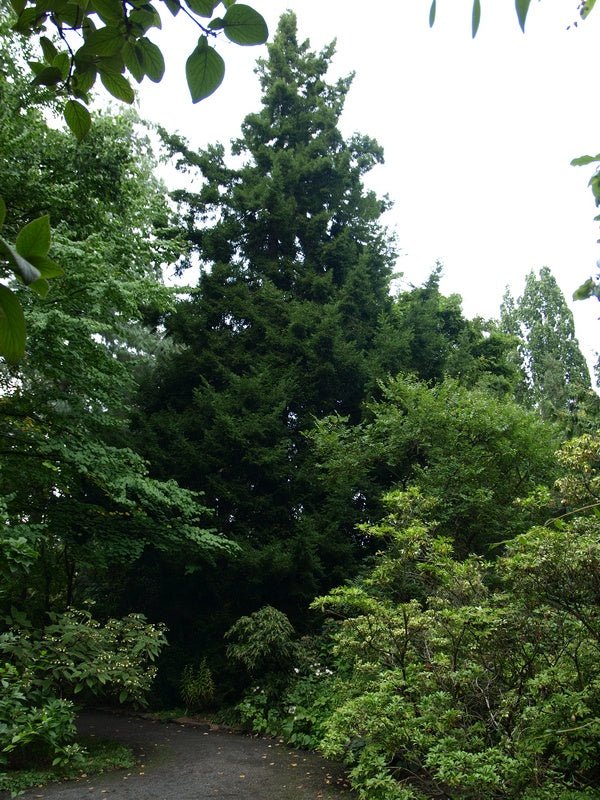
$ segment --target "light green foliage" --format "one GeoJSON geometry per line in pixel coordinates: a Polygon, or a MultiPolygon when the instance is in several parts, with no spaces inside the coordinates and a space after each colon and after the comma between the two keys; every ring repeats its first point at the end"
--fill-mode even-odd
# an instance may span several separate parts
{"type": "Polygon", "coordinates": [[[35,691],[32,686],[32,682],[23,676],[16,667],[9,662],[0,663],[0,685],[2,689],[0,700],[0,767],[17,766],[26,760],[30,763],[36,761],[51,762],[55,765],[69,762],[74,763],[82,756],[81,751],[73,742],[75,735],[75,714],[72,702],[35,691]]]}
{"type": "Polygon", "coordinates": [[[343,681],[335,674],[328,646],[330,642],[323,637],[318,638],[304,637],[298,643],[291,663],[284,672],[279,674],[279,680],[275,680],[273,675],[268,673],[254,680],[235,709],[240,721],[252,730],[275,736],[282,736],[291,746],[312,749],[317,748],[325,732],[325,724],[337,706],[338,686],[344,691],[343,681]]]}
{"type": "Polygon", "coordinates": [[[180,682],[180,692],[181,698],[185,704],[187,711],[200,711],[210,704],[214,700],[215,690],[215,686],[211,671],[204,657],[199,662],[197,666],[191,665],[186,665],[183,670],[180,682]]]}
{"type": "MultiPolygon", "coordinates": [[[[600,670],[598,665],[600,577],[600,515],[591,498],[560,481],[568,505],[575,499],[589,503],[577,513],[517,536],[493,565],[473,557],[456,562],[449,541],[440,537],[433,516],[439,505],[415,489],[388,495],[389,514],[379,526],[363,525],[363,533],[386,543],[371,569],[359,583],[337,589],[313,604],[335,618],[334,650],[339,678],[337,707],[326,721],[322,746],[326,755],[346,759],[360,798],[430,797],[431,788],[459,798],[594,798],[600,750],[600,670]]],[[[558,458],[594,486],[598,471],[597,444],[585,436],[563,448],[558,458]]]]}
{"type": "Polygon", "coordinates": [[[567,305],[564,297],[549,269],[544,266],[537,276],[533,271],[528,274],[523,294],[515,302],[508,291],[504,298],[501,311],[501,325],[506,333],[515,335],[520,340],[519,351],[524,388],[522,399],[537,408],[543,417],[560,421],[570,435],[595,426],[598,413],[598,400],[591,388],[590,375],[575,335],[573,315],[567,305]]]}
{"type": "Polygon", "coordinates": [[[559,462],[565,473],[557,482],[564,504],[576,509],[583,505],[600,503],[600,434],[585,434],[564,444],[558,455],[559,462]]]}
{"type": "Polygon", "coordinates": [[[555,467],[551,459],[557,443],[553,429],[531,412],[484,389],[467,389],[451,379],[433,387],[412,379],[399,376],[382,386],[382,400],[369,404],[370,420],[351,428],[343,418],[330,417],[318,422],[313,438],[329,492],[349,506],[359,504],[372,515],[378,513],[380,494],[396,486],[417,486],[426,495],[437,500],[435,515],[441,531],[453,541],[458,553],[489,552],[489,547],[525,530],[534,520],[529,509],[514,502],[525,496],[537,485],[552,480],[555,467]]]}

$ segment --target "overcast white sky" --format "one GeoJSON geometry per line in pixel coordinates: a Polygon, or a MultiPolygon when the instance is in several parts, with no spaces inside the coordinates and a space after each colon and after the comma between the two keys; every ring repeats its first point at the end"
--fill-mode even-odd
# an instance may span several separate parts
{"type": "MultiPolygon", "coordinates": [[[[531,5],[525,36],[519,29],[512,0],[483,0],[479,36],[471,40],[471,0],[438,0],[437,22],[431,31],[428,26],[429,0],[382,0],[368,5],[362,0],[252,0],[274,31],[279,15],[288,7],[297,12],[300,37],[309,37],[315,49],[337,37],[337,52],[331,75],[357,72],[341,125],[345,135],[356,131],[374,136],[385,149],[386,163],[373,171],[368,184],[395,202],[385,221],[396,231],[401,252],[398,265],[406,283],[421,283],[439,258],[444,263],[443,291],[462,294],[466,316],[496,316],[506,284],[520,294],[527,271],[549,265],[567,297],[591,274],[600,255],[600,226],[592,221],[596,212],[587,183],[593,169],[570,167],[572,157],[600,152],[600,111],[596,83],[600,10],[576,28],[566,29],[576,18],[577,0],[545,0],[531,5]]],[[[198,34],[181,14],[154,37],[166,53],[167,76],[159,86],[142,84],[141,114],[186,135],[197,147],[236,137],[245,114],[258,108],[260,95],[252,64],[265,48],[240,48],[223,40],[217,45],[228,66],[224,84],[214,96],[193,107],[185,86],[184,65],[198,34]]],[[[588,357],[599,348],[598,301],[573,303],[579,340],[588,357]]]]}

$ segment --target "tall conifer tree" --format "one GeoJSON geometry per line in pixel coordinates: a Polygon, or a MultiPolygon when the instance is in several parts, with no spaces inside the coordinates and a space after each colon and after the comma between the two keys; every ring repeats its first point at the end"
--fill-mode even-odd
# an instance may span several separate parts
{"type": "Polygon", "coordinates": [[[316,482],[305,434],[317,417],[336,412],[358,420],[370,369],[369,359],[379,315],[390,306],[389,285],[394,257],[392,242],[379,222],[387,203],[364,189],[362,177],[383,158],[381,148],[370,138],[358,135],[345,140],[337,126],[352,78],[328,82],[325,77],[335,49],[331,44],[318,53],[297,39],[295,15],[283,15],[267,58],[257,68],[263,92],[261,109],[244,120],[241,137],[232,144],[238,166],[229,166],[222,146],[192,154],[179,139],[168,139],[184,170],[198,169],[198,187],[177,194],[183,222],[203,268],[199,282],[188,303],[166,322],[169,334],[181,344],[181,353],[161,366],[147,392],[139,433],[161,465],[163,473],[205,493],[206,502],[217,510],[219,528],[242,544],[247,556],[240,559],[237,574],[229,573],[237,588],[228,593],[232,616],[268,601],[294,613],[321,587],[346,577],[353,558],[351,537],[329,529],[321,514],[324,498],[316,482]]]}

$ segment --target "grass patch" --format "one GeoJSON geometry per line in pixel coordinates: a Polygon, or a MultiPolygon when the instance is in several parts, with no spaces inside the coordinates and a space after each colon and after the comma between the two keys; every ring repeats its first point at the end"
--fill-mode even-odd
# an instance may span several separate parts
{"type": "Polygon", "coordinates": [[[130,748],[122,744],[88,737],[80,737],[77,741],[86,750],[82,760],[78,761],[77,765],[72,767],[65,766],[61,767],[12,770],[5,773],[0,773],[0,790],[11,792],[11,797],[15,797],[32,787],[99,774],[110,770],[131,768],[136,765],[136,760],[130,748]]]}

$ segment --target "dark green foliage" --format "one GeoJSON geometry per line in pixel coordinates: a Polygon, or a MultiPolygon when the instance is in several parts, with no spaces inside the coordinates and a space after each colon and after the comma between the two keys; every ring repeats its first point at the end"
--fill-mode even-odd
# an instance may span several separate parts
{"type": "Polygon", "coordinates": [[[284,671],[289,668],[296,650],[294,642],[295,631],[286,615],[271,606],[265,606],[253,614],[239,618],[224,636],[228,641],[227,656],[243,665],[249,673],[255,675],[278,669],[284,671]]]}
{"type": "Polygon", "coordinates": [[[99,740],[95,738],[79,739],[78,745],[83,749],[80,759],[68,765],[56,765],[52,768],[48,769],[30,762],[27,766],[19,770],[14,770],[0,774],[0,790],[11,792],[11,796],[17,796],[26,790],[56,782],[80,779],[83,775],[90,776],[117,769],[132,769],[136,763],[136,759],[130,748],[119,743],[99,740]]]}
{"type": "Polygon", "coordinates": [[[316,599],[312,606],[333,616],[320,643],[330,668],[318,669],[320,680],[309,685],[304,674],[293,676],[278,701],[263,709],[263,691],[248,694],[239,710],[261,730],[290,737],[320,738],[324,753],[347,761],[354,786],[362,800],[423,800],[437,793],[459,798],[493,797],[502,800],[548,800],[555,797],[588,800],[597,798],[600,720],[598,659],[600,580],[600,521],[595,494],[582,494],[585,483],[597,484],[598,435],[575,440],[559,453],[559,461],[569,467],[569,475],[560,482],[563,503],[568,506],[576,499],[586,504],[553,523],[536,527],[516,537],[493,564],[473,556],[457,561],[450,540],[442,536],[436,518],[441,505],[415,488],[390,493],[385,499],[388,515],[377,525],[362,525],[363,535],[375,538],[382,549],[361,579],[316,599]],[[289,703],[296,696],[303,705],[289,703]]]}
{"type": "Polygon", "coordinates": [[[6,514],[12,531],[23,537],[38,555],[27,565],[28,579],[36,590],[26,594],[27,607],[37,621],[47,609],[61,609],[86,595],[109,596],[118,603],[121,581],[147,546],[179,551],[180,561],[189,566],[205,544],[222,544],[202,526],[207,512],[194,496],[172,483],[162,484],[148,478],[146,463],[129,446],[128,417],[138,363],[148,360],[157,344],[144,325],[146,316],[173,306],[173,294],[159,283],[161,262],[174,258],[178,244],[163,236],[169,213],[160,187],[153,178],[148,143],[135,132],[135,117],[98,119],[92,135],[79,147],[66,133],[47,127],[39,111],[17,114],[22,99],[23,81],[16,75],[12,82],[5,81],[1,151],[5,152],[0,178],[11,208],[25,219],[50,210],[60,216],[51,251],[64,267],[64,274],[54,279],[54,291],[44,299],[23,296],[31,335],[26,360],[16,369],[3,368],[0,422],[4,445],[0,454],[6,514]]]}
{"type": "Polygon", "coordinates": [[[188,664],[183,669],[180,682],[180,692],[181,698],[185,704],[187,712],[201,711],[212,703],[215,693],[215,686],[211,671],[205,658],[202,658],[196,666],[188,664]]]}
{"type": "Polygon", "coordinates": [[[314,466],[304,434],[321,415],[338,411],[358,420],[367,384],[372,385],[370,359],[379,315],[390,306],[388,287],[394,253],[379,219],[387,204],[363,189],[362,176],[383,157],[379,146],[365,136],[344,140],[337,126],[351,79],[328,83],[325,78],[334,47],[315,53],[297,39],[294,15],[284,15],[266,61],[258,62],[263,93],[262,110],[247,117],[233,149],[242,166],[229,167],[221,147],[194,154],[175,136],[166,140],[181,167],[194,175],[194,191],[176,192],[182,224],[203,268],[197,288],[164,324],[180,351],[163,360],[143,390],[138,438],[161,477],[173,477],[191,489],[203,491],[208,505],[215,508],[218,528],[239,543],[243,552],[226,576],[208,573],[199,578],[219,612],[230,615],[223,632],[235,618],[269,602],[291,614],[296,621],[306,616],[306,605],[319,586],[330,585],[353,569],[353,543],[322,519],[323,492],[314,479],[314,466]]]}
{"type": "Polygon", "coordinates": [[[448,376],[457,378],[465,386],[485,385],[499,394],[512,393],[519,377],[514,361],[515,344],[510,337],[499,331],[497,324],[477,319],[470,321],[463,316],[461,305],[463,300],[457,295],[445,296],[438,290],[443,268],[439,263],[422,286],[398,293],[391,308],[379,318],[375,334],[376,347],[371,356],[371,370],[376,365],[374,376],[378,378],[386,374],[394,375],[399,371],[411,373],[430,383],[439,382],[448,376]]]}
{"type": "Polygon", "coordinates": [[[171,482],[150,479],[147,464],[131,447],[128,422],[137,369],[151,360],[160,343],[144,323],[174,305],[173,293],[160,284],[160,266],[180,249],[164,233],[170,214],[160,186],[153,178],[148,142],[136,132],[136,117],[101,117],[86,143],[78,147],[67,133],[47,127],[40,110],[18,111],[28,95],[27,86],[17,72],[1,79],[3,124],[0,128],[0,182],[14,212],[13,239],[32,259],[43,258],[50,244],[47,210],[61,215],[50,249],[65,269],[53,279],[54,292],[35,298],[16,287],[25,308],[30,331],[26,360],[0,369],[1,495],[0,666],[4,690],[0,712],[0,748],[2,761],[12,767],[38,760],[71,767],[81,762],[81,750],[73,743],[75,710],[71,699],[98,696],[142,703],[156,671],[152,664],[165,642],[163,627],[150,625],[141,615],[109,620],[111,614],[128,606],[124,591],[128,575],[147,550],[162,551],[181,573],[214,554],[230,552],[229,544],[203,526],[208,514],[196,495],[171,482]],[[99,600],[100,623],[84,611],[66,610],[93,598],[99,600]],[[20,220],[42,214],[41,221],[22,226],[20,220]]]}
{"type": "Polygon", "coordinates": [[[368,406],[370,417],[359,426],[351,426],[340,416],[320,420],[313,435],[332,508],[345,508],[346,518],[355,522],[378,517],[380,493],[396,486],[417,486],[428,495],[437,499],[439,506],[436,514],[442,533],[453,540],[459,553],[489,553],[489,548],[525,530],[532,520],[528,507],[517,504],[539,484],[551,480],[555,470],[552,455],[558,441],[552,428],[512,401],[498,397],[487,389],[467,389],[451,379],[431,388],[413,379],[400,376],[382,386],[383,399],[368,406]]]}

